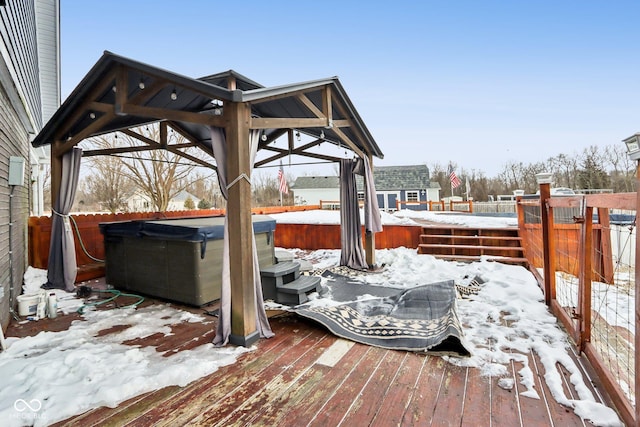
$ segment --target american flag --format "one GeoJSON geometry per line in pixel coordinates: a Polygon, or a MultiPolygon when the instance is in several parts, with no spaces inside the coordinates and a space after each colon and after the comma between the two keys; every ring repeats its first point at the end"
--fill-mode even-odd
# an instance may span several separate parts
{"type": "Polygon", "coordinates": [[[457,176],[451,165],[449,165],[449,175],[451,183],[452,188],[456,188],[460,186],[461,185],[461,181],[457,176]]]}
{"type": "Polygon", "coordinates": [[[279,189],[280,193],[287,194],[288,194],[288,188],[286,180],[282,166],[282,162],[280,162],[280,167],[278,171],[278,175],[279,189]]]}

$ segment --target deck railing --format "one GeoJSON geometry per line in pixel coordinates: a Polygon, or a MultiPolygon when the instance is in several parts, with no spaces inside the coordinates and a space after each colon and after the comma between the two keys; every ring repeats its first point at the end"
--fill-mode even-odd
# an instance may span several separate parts
{"type": "Polygon", "coordinates": [[[636,356],[636,338],[640,317],[635,267],[637,259],[636,249],[636,220],[638,202],[636,193],[585,195],[565,197],[549,197],[541,186],[541,197],[517,199],[519,226],[527,258],[544,285],[545,301],[570,334],[576,347],[588,358],[627,425],[637,425],[636,420],[640,420],[635,400],[640,388],[640,383],[635,374],[639,366],[636,356]]]}

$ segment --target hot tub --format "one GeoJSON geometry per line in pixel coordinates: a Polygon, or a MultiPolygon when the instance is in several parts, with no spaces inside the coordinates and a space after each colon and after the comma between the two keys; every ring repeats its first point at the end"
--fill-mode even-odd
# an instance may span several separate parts
{"type": "MultiPolygon", "coordinates": [[[[105,251],[106,283],[119,289],[195,306],[201,306],[220,298],[222,274],[222,265],[224,217],[210,217],[162,220],[143,220],[103,223],[99,225],[104,238],[105,251]]],[[[253,215],[253,224],[260,266],[261,268],[275,263],[274,252],[273,233],[275,229],[275,220],[265,215],[253,215]]]]}

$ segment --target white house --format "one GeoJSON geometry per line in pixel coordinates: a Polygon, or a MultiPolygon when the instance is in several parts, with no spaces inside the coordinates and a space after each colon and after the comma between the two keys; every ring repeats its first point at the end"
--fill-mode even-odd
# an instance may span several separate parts
{"type": "MultiPolygon", "coordinates": [[[[130,197],[126,199],[127,210],[131,212],[137,212],[154,211],[155,207],[149,196],[140,191],[135,191],[130,197]]],[[[201,199],[183,190],[171,199],[168,204],[167,211],[173,211],[186,210],[185,203],[188,198],[192,199],[196,209],[201,199]]]]}
{"type": "Polygon", "coordinates": [[[297,178],[291,188],[294,193],[296,205],[318,205],[322,201],[330,201],[339,202],[340,198],[340,188],[339,177],[335,176],[303,176],[297,178]]]}

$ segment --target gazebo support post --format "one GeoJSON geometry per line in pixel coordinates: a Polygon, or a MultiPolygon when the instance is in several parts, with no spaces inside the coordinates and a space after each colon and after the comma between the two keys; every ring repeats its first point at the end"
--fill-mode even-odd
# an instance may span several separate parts
{"type": "Polygon", "coordinates": [[[245,103],[228,102],[225,106],[225,115],[228,119],[226,126],[226,141],[228,145],[227,164],[227,182],[230,187],[228,191],[227,216],[229,235],[229,241],[231,292],[231,333],[229,340],[232,344],[249,347],[259,339],[259,334],[256,328],[255,299],[252,245],[251,186],[249,180],[242,177],[251,177],[249,133],[250,115],[250,106],[245,103]]]}
{"type": "Polygon", "coordinates": [[[59,147],[62,145],[61,142],[57,140],[53,142],[51,149],[51,164],[50,168],[51,180],[51,189],[50,193],[51,203],[51,207],[53,208],[59,193],[62,179],[62,157],[63,153],[60,153],[59,147]]]}
{"type": "MultiPolygon", "coordinates": [[[[365,259],[370,270],[376,268],[375,251],[375,233],[365,230],[365,259]]],[[[371,155],[367,154],[368,159],[372,169],[373,174],[373,159],[371,155]]],[[[366,180],[366,174],[365,177],[366,180]]]]}

